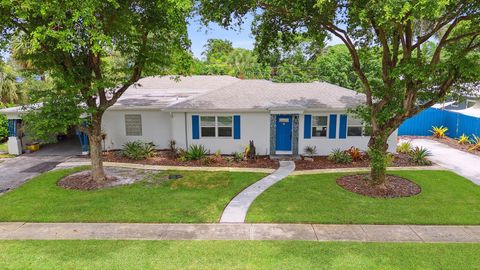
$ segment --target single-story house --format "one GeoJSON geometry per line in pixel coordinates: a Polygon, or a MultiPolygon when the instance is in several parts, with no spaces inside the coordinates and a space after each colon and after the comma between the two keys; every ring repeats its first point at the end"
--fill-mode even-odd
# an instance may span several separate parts
{"type": "MultiPolygon", "coordinates": [[[[349,109],[365,102],[364,94],[325,82],[301,83],[277,83],[266,80],[243,80],[228,76],[189,76],[174,80],[168,76],[163,77],[149,77],[141,79],[136,86],[131,86],[117,102],[104,113],[102,129],[106,135],[104,150],[121,149],[126,142],[138,140],[154,143],[159,150],[168,148],[170,140],[175,140],[178,146],[185,149],[192,145],[203,145],[212,152],[220,151],[223,155],[241,151],[253,140],[259,155],[300,155],[306,146],[315,146],[319,155],[328,155],[334,148],[347,149],[354,146],[366,151],[369,138],[361,121],[348,114],[349,109]]],[[[21,108],[12,108],[1,111],[11,120],[21,120],[21,108]]],[[[389,151],[395,152],[397,132],[389,137],[389,151]]],[[[16,136],[12,130],[11,136],[16,136]]]]}

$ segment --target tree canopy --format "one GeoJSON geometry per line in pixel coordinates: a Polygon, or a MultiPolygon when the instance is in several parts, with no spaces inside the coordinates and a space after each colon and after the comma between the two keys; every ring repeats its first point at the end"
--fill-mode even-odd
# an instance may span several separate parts
{"type": "Polygon", "coordinates": [[[247,13],[254,14],[253,32],[256,38],[256,49],[263,52],[262,57],[270,53],[279,46],[287,47],[295,44],[298,36],[307,37],[321,46],[330,35],[340,39],[346,46],[350,55],[353,70],[361,84],[361,90],[365,95],[365,105],[358,108],[356,113],[372,126],[372,135],[369,143],[372,160],[372,168],[371,177],[373,182],[383,186],[385,178],[387,139],[399,126],[405,120],[442,99],[458,85],[472,80],[478,74],[479,60],[478,54],[472,53],[480,47],[480,2],[476,0],[419,0],[397,1],[338,0],[300,1],[276,0],[202,0],[200,10],[205,22],[214,21],[226,27],[241,22],[247,13]],[[377,69],[369,74],[365,68],[371,66],[372,58],[382,59],[377,69]]]}
{"type": "Polygon", "coordinates": [[[15,36],[23,46],[19,57],[39,70],[47,72],[53,81],[54,89],[37,93],[35,101],[43,102],[43,109],[39,110],[37,119],[46,129],[64,131],[68,125],[79,124],[80,116],[85,116],[86,125],[85,130],[89,136],[94,178],[102,182],[105,178],[101,161],[101,120],[104,112],[117,101],[127,89],[145,75],[178,74],[185,70],[190,62],[189,42],[187,34],[187,18],[190,14],[193,3],[188,0],[164,0],[160,1],[126,0],[97,1],[93,0],[76,1],[72,0],[63,1],[53,0],[43,1],[25,0],[0,1],[0,11],[6,16],[2,18],[8,30],[2,32],[2,41],[15,36]]]}

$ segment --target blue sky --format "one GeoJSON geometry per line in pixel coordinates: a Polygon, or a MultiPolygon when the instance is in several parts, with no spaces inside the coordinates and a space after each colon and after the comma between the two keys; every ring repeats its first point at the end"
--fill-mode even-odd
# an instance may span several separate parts
{"type": "MultiPolygon", "coordinates": [[[[226,39],[232,42],[234,48],[240,48],[253,49],[254,43],[254,38],[251,33],[251,24],[253,19],[252,16],[247,16],[243,25],[239,28],[237,27],[233,29],[225,29],[217,24],[212,23],[207,27],[203,26],[199,21],[197,17],[190,20],[188,28],[188,33],[192,44],[191,49],[195,57],[202,58],[202,53],[205,45],[208,39],[216,38],[217,39],[226,39]]],[[[327,43],[327,45],[332,45],[342,43],[338,38],[334,38],[327,43]]]]}
{"type": "Polygon", "coordinates": [[[240,28],[236,27],[233,29],[225,29],[217,24],[212,23],[207,27],[202,25],[197,16],[189,21],[188,31],[189,37],[192,43],[191,49],[195,57],[202,58],[201,54],[208,39],[226,39],[232,42],[233,47],[240,48],[252,49],[254,44],[254,39],[251,33],[252,16],[248,16],[245,21],[245,22],[240,28]]]}

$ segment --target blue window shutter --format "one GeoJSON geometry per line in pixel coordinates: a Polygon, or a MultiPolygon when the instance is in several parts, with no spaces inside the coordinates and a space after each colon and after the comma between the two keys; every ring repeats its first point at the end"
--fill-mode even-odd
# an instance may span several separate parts
{"type": "Polygon", "coordinates": [[[200,124],[199,115],[192,115],[192,138],[195,139],[199,139],[200,137],[200,124]]]}
{"type": "Polygon", "coordinates": [[[241,128],[240,115],[234,115],[233,118],[233,125],[234,139],[240,139],[241,137],[241,128]]]}
{"type": "Polygon", "coordinates": [[[339,138],[341,139],[345,139],[347,136],[347,115],[343,114],[341,115],[340,116],[340,123],[339,138]]]}
{"type": "Polygon", "coordinates": [[[311,137],[311,125],[312,117],[313,116],[305,114],[307,115],[304,115],[304,139],[310,139],[311,137]]]}
{"type": "Polygon", "coordinates": [[[335,114],[330,114],[329,117],[329,138],[331,139],[335,139],[336,137],[336,132],[337,126],[336,128],[337,120],[337,115],[335,114]]]}

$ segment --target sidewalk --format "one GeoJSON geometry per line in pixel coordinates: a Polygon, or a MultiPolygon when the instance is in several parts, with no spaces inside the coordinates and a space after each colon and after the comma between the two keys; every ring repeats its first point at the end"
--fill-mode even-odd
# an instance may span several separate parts
{"type": "Polygon", "coordinates": [[[29,239],[38,240],[86,240],[90,239],[105,240],[294,240],[317,241],[346,241],[369,242],[439,242],[446,243],[461,242],[480,243],[480,226],[448,226],[426,225],[334,225],[312,224],[182,224],[150,224],[128,223],[34,223],[9,222],[0,224],[0,240],[25,240],[29,239]]]}

